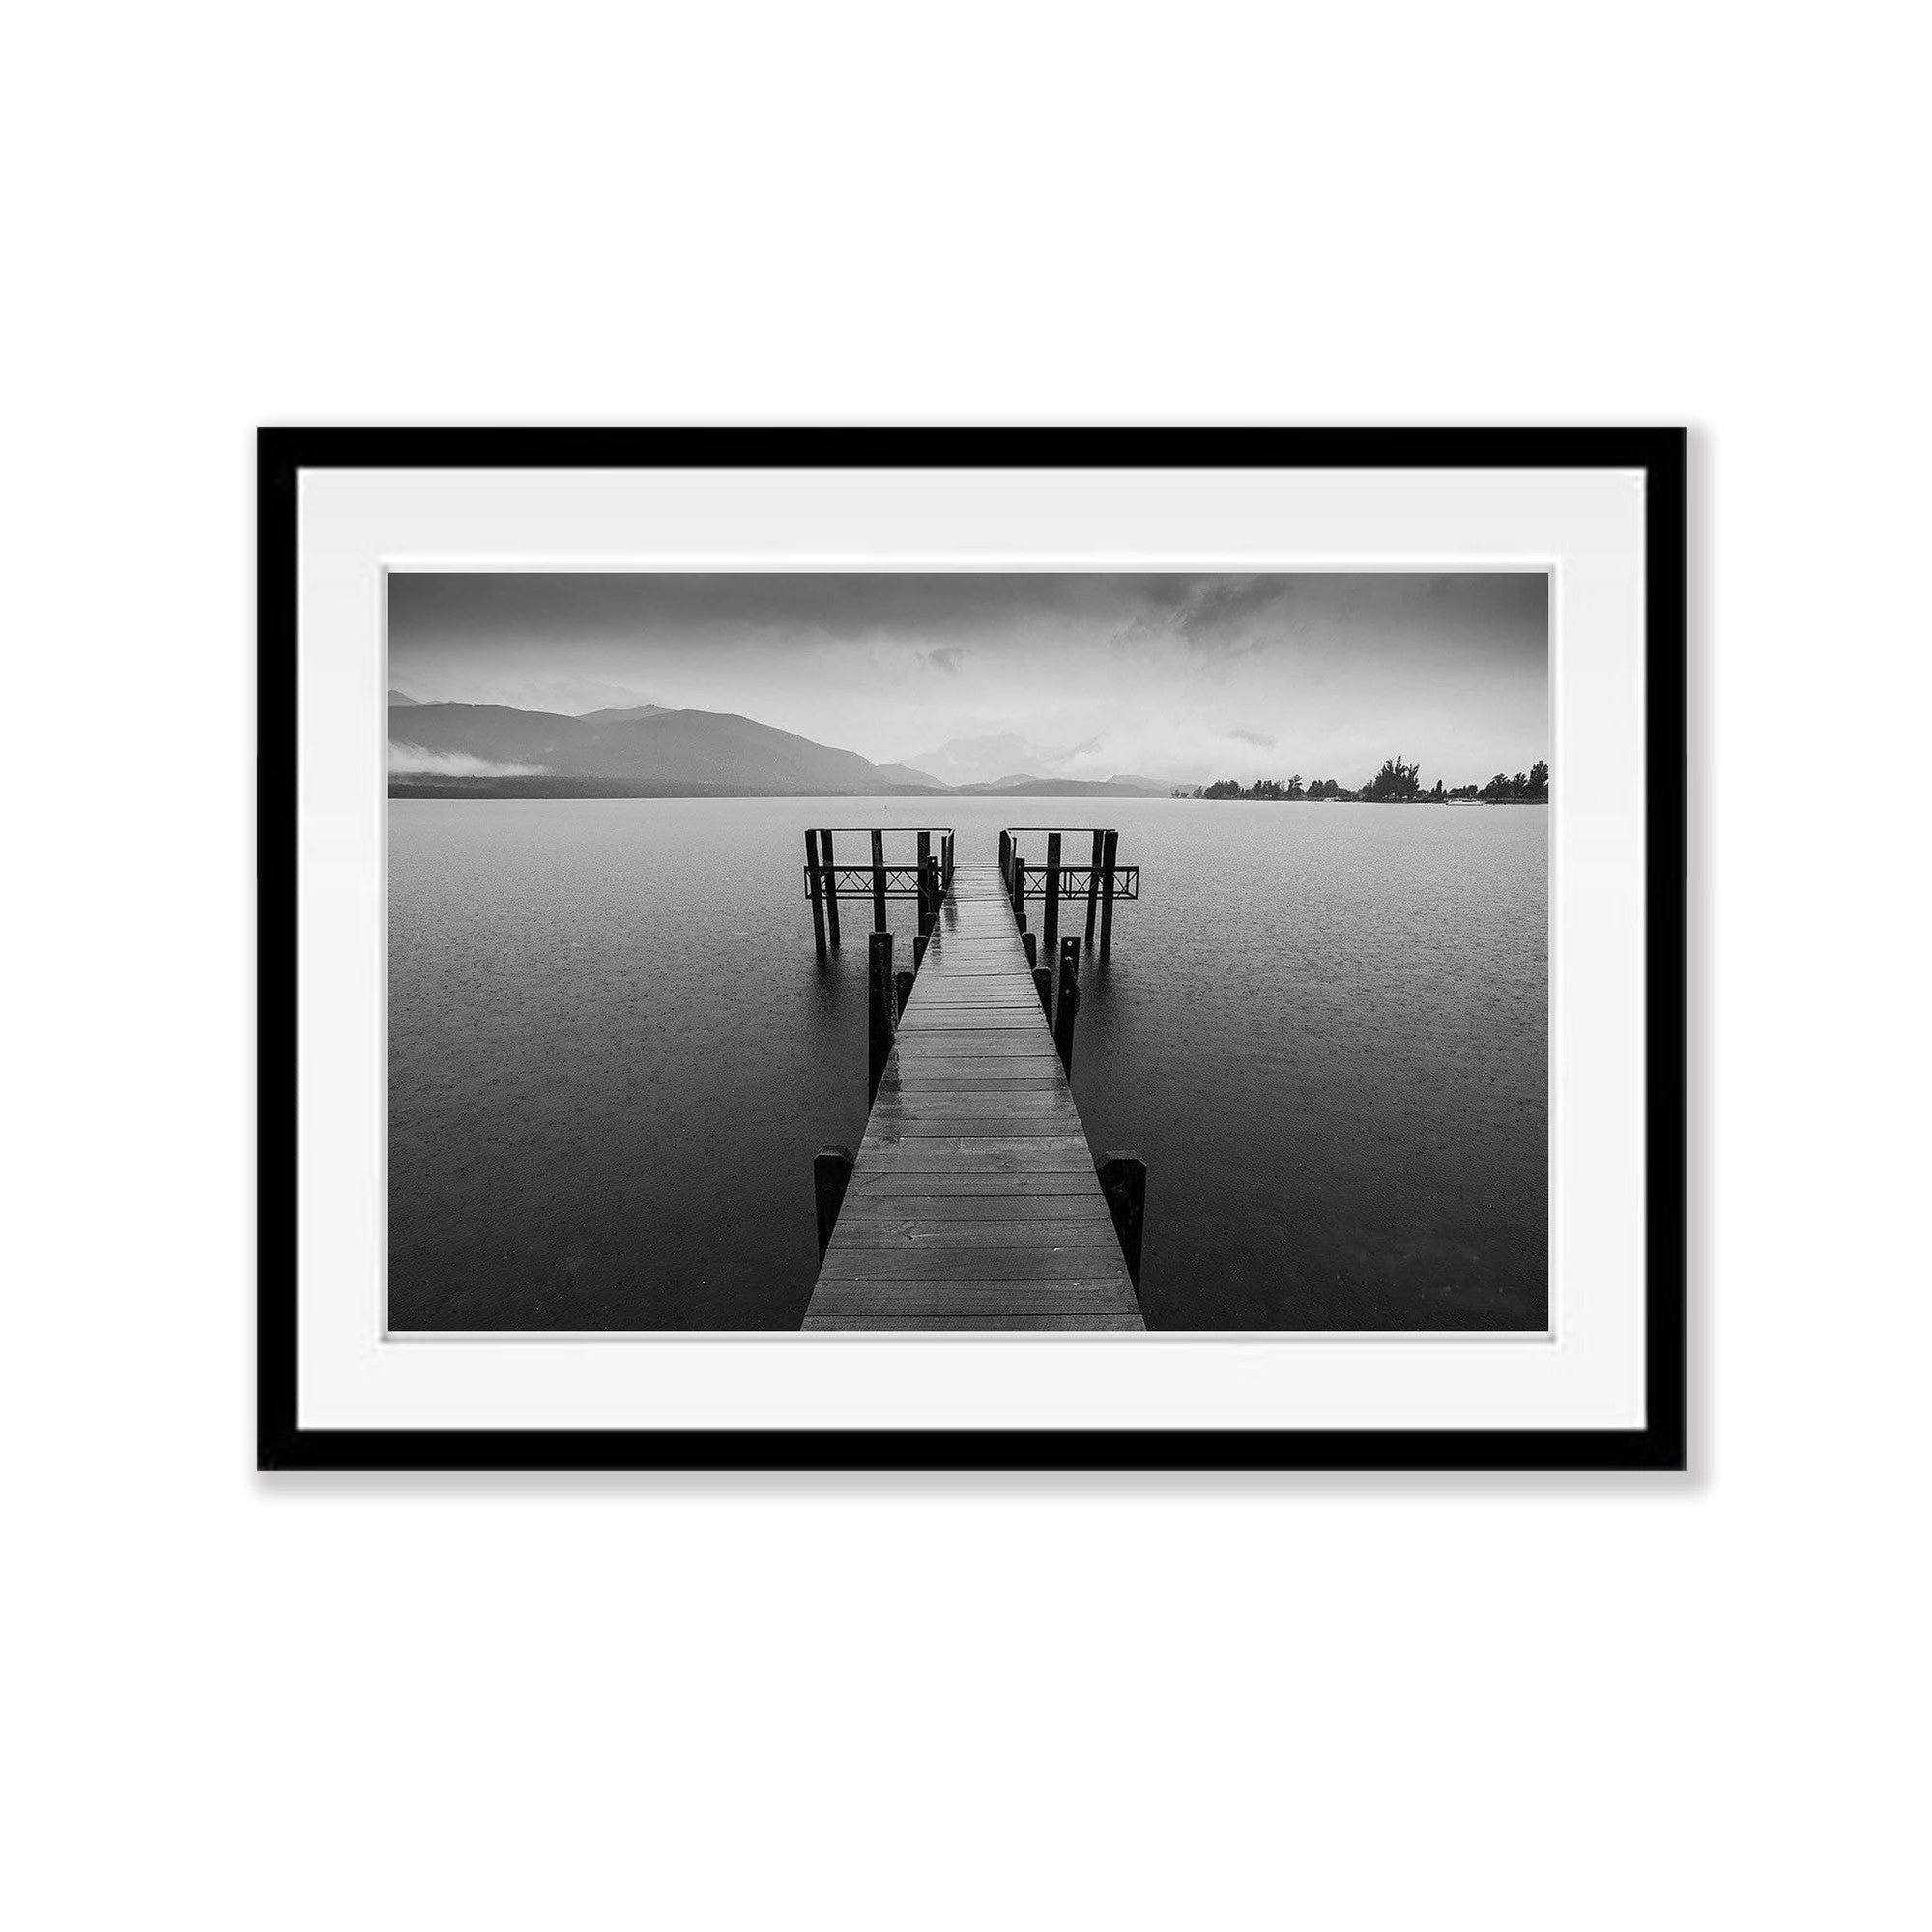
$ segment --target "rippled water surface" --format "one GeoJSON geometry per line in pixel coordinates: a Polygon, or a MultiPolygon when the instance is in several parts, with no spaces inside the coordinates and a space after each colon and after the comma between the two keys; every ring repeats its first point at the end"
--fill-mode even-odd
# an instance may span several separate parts
{"type": "MultiPolygon", "coordinates": [[[[389,1315],[394,1328],[797,1327],[816,1273],[811,1157],[824,1143],[859,1144],[865,1121],[864,937],[870,906],[846,902],[844,949],[819,966],[800,874],[807,824],[952,822],[961,862],[994,859],[1001,824],[1054,816],[1119,827],[1121,860],[1142,866],[1142,900],[1119,908],[1111,964],[1084,969],[1073,1081],[1092,1147],[1134,1149],[1149,1166],[1142,1299],[1151,1327],[1543,1327],[1546,1310],[1547,968],[1546,811],[1146,800],[393,800],[389,807],[389,1315]]],[[[901,954],[909,945],[912,907],[893,902],[901,954]]]]}

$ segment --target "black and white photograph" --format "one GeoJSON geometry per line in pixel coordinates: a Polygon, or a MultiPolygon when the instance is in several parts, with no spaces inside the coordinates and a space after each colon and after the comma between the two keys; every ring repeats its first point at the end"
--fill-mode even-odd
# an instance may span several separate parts
{"type": "Polygon", "coordinates": [[[387,1327],[391,1334],[528,1331],[1025,1331],[1543,1332],[1550,1326],[1550,827],[1564,774],[1551,764],[1550,577],[1543,567],[1218,572],[393,569],[386,574],[387,1327]]]}
{"type": "Polygon", "coordinates": [[[98,1932],[1838,1932],[1926,1926],[1926,1371],[1932,1329],[1925,717],[1927,20],[1920,8],[1217,7],[189,5],[10,14],[5,617],[8,706],[5,1840],[0,1928],[98,1932]]]}

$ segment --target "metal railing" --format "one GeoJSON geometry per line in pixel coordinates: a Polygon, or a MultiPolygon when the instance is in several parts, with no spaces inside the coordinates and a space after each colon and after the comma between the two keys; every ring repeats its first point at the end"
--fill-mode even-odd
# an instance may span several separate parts
{"type": "Polygon", "coordinates": [[[1001,876],[1023,933],[1026,925],[1024,907],[1028,898],[1044,901],[1043,937],[1050,957],[1057,940],[1061,904],[1085,899],[1085,945],[1091,954],[1098,929],[1100,960],[1110,958],[1113,908],[1116,903],[1139,900],[1139,867],[1118,863],[1118,830],[1109,827],[1012,826],[1001,830],[999,851],[1001,876]],[[1031,865],[1019,846],[1021,834],[1046,836],[1045,863],[1031,865]],[[1090,852],[1085,862],[1066,863],[1062,848],[1068,835],[1090,840],[1090,852]]]}
{"type": "Polygon", "coordinates": [[[917,900],[919,908],[916,951],[921,956],[953,881],[955,834],[951,826],[833,826],[806,830],[806,862],[803,873],[805,892],[812,905],[817,956],[827,957],[827,939],[834,949],[841,944],[839,899],[872,899],[874,907],[874,931],[886,932],[886,901],[893,898],[917,900]],[[839,864],[835,851],[835,835],[864,835],[870,842],[869,865],[839,864]],[[915,862],[887,865],[883,843],[888,834],[916,840],[915,862]]]}

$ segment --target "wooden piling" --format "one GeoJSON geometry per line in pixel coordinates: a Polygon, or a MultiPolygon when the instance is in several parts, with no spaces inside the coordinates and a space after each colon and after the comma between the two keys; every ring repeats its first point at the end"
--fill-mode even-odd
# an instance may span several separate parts
{"type": "Polygon", "coordinates": [[[943,851],[944,855],[942,895],[949,898],[953,889],[955,833],[949,831],[945,836],[943,851]]]}
{"type": "Polygon", "coordinates": [[[999,840],[998,856],[999,869],[1002,881],[1010,887],[1011,878],[1010,866],[1011,856],[1011,843],[1010,834],[1002,829],[999,840]]]}
{"type": "Polygon", "coordinates": [[[1027,926],[1024,906],[1027,869],[1025,860],[1016,852],[1014,862],[1013,903],[1016,922],[1020,931],[1024,934],[1027,926]]]}
{"type": "Polygon", "coordinates": [[[1038,968],[1037,937],[1029,932],[1022,935],[1022,940],[1029,972],[1038,968]]]}
{"type": "Polygon", "coordinates": [[[1071,1080],[1075,1024],[1080,999],[1077,964],[1077,941],[1070,936],[1062,944],[1058,964],[1059,979],[1053,1018],[1054,1046],[1065,1073],[1071,1080]]]}
{"type": "Polygon", "coordinates": [[[1102,864],[1102,900],[1099,949],[1099,960],[1104,963],[1110,961],[1114,891],[1114,879],[1118,835],[1114,828],[1105,832],[1102,864]]]}
{"type": "Polygon", "coordinates": [[[1131,1151],[1108,1151],[1096,1165],[1096,1172],[1115,1227],[1131,1282],[1138,1297],[1140,1286],[1146,1171],[1144,1163],[1131,1151]]]}
{"type": "Polygon", "coordinates": [[[1052,1024],[1052,974],[1047,966],[1035,966],[1032,970],[1032,976],[1043,1013],[1052,1024]]]}
{"type": "Polygon", "coordinates": [[[821,830],[821,845],[826,899],[825,906],[830,943],[833,949],[840,949],[841,941],[837,885],[832,832],[828,827],[821,830]]]}
{"type": "Polygon", "coordinates": [[[893,937],[888,930],[870,934],[868,967],[868,1106],[874,1101],[893,1045],[895,1012],[892,963],[893,937]]]}
{"type": "Polygon", "coordinates": [[[1061,849],[1061,834],[1054,832],[1048,835],[1046,887],[1043,931],[1045,952],[1050,959],[1056,954],[1058,936],[1061,849]]]}
{"type": "Polygon", "coordinates": [[[929,831],[921,829],[916,834],[918,931],[922,934],[930,932],[937,910],[929,896],[929,862],[931,855],[931,837],[929,831]]]}
{"type": "Polygon", "coordinates": [[[854,1164],[854,1157],[851,1149],[842,1145],[829,1145],[821,1149],[814,1161],[814,1171],[819,1256],[822,1263],[831,1239],[854,1164]]]}
{"type": "Polygon", "coordinates": [[[807,872],[813,920],[816,956],[822,961],[827,958],[826,933],[822,898],[822,883],[820,867],[818,836],[816,830],[808,829],[805,834],[807,858],[807,872]]]}
{"type": "Polygon", "coordinates": [[[915,975],[913,971],[902,969],[895,974],[894,983],[896,995],[894,1013],[895,1020],[904,1013],[914,984],[915,975]]]}
{"type": "Polygon", "coordinates": [[[886,889],[882,836],[882,830],[874,827],[871,832],[871,850],[875,920],[874,931],[881,933],[887,931],[886,889]]]}
{"type": "Polygon", "coordinates": [[[924,959],[930,940],[929,934],[922,933],[915,936],[913,942],[913,969],[915,973],[923,966],[924,959]]]}
{"type": "Polygon", "coordinates": [[[1090,955],[1094,944],[1103,851],[1104,834],[1099,828],[1093,831],[1089,875],[1084,937],[1087,949],[1090,955]]]}
{"type": "Polygon", "coordinates": [[[929,931],[936,931],[938,927],[943,900],[942,870],[939,858],[935,854],[927,860],[928,898],[930,910],[929,931]]]}

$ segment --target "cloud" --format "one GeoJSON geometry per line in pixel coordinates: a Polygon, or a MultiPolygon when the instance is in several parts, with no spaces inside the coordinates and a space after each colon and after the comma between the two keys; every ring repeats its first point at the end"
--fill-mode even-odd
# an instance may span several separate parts
{"type": "Polygon", "coordinates": [[[1229,735],[1234,738],[1262,749],[1275,749],[1277,740],[1269,735],[1245,729],[1235,728],[1230,730],[1229,735]]]}
{"type": "Polygon", "coordinates": [[[1274,576],[1229,576],[1206,577],[1196,582],[1182,603],[1176,626],[1192,645],[1204,646],[1219,643],[1234,632],[1240,631],[1281,600],[1284,589],[1282,578],[1274,576]]]}
{"type": "Polygon", "coordinates": [[[1150,650],[1159,654],[1178,643],[1194,664],[1224,680],[1238,661],[1253,657],[1280,637],[1283,608],[1294,600],[1297,579],[1280,575],[1219,575],[1185,577],[1150,577],[1139,581],[1135,613],[1115,630],[1111,640],[1114,654],[1146,658],[1150,650]]]}
{"type": "Polygon", "coordinates": [[[388,770],[390,775],[416,774],[457,777],[514,777],[546,775],[542,766],[490,761],[469,753],[435,750],[410,744],[390,741],[388,746],[388,770]]]}
{"type": "Polygon", "coordinates": [[[951,675],[956,674],[962,658],[966,653],[962,647],[948,646],[928,651],[925,655],[925,661],[930,667],[951,675]]]}

